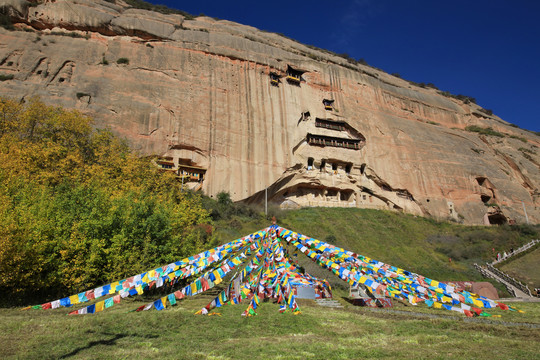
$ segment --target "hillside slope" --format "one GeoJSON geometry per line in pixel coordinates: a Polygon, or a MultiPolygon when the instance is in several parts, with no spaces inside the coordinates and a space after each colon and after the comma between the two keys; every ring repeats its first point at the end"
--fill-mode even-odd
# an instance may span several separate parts
{"type": "MultiPolygon", "coordinates": [[[[393,212],[365,209],[305,208],[281,213],[277,216],[279,225],[308,236],[337,245],[346,249],[401,268],[441,281],[487,281],[473,268],[473,263],[482,263],[492,260],[497,252],[507,251],[512,247],[516,248],[539,236],[539,227],[526,226],[502,227],[465,226],[447,222],[437,222],[426,218],[393,212]]],[[[233,217],[216,221],[216,230],[221,242],[242,236],[268,226],[268,221],[263,218],[251,219],[233,216],[233,217]]],[[[297,258],[310,274],[323,278],[328,278],[334,286],[344,286],[343,282],[322,269],[300,254],[297,258]]],[[[540,273],[540,266],[535,265],[530,270],[540,273]]],[[[502,286],[496,286],[502,291],[502,286]]]]}
{"type": "Polygon", "coordinates": [[[414,214],[475,224],[488,223],[525,222],[525,211],[533,223],[540,221],[539,198],[540,177],[539,136],[515,127],[471,102],[469,98],[456,98],[432,88],[423,88],[370,67],[271,33],[228,21],[135,9],[123,1],[58,0],[54,2],[11,0],[2,8],[14,25],[0,30],[0,92],[18,100],[37,94],[47,103],[78,109],[96,118],[98,127],[108,127],[130,141],[132,147],[144,154],[163,155],[163,166],[183,171],[194,188],[203,176],[202,189],[212,196],[225,189],[236,200],[260,201],[263,189],[267,189],[272,202],[290,207],[309,206],[354,207],[401,210],[414,214]]]}

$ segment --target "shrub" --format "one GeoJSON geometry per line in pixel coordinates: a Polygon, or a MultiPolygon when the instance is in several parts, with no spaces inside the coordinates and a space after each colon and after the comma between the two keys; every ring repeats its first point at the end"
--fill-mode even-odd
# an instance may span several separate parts
{"type": "Polygon", "coordinates": [[[12,23],[10,16],[6,14],[0,14],[0,26],[8,30],[15,30],[15,28],[12,23]]]}
{"type": "Polygon", "coordinates": [[[12,80],[14,77],[15,76],[11,74],[7,75],[0,74],[0,81],[12,80]]]}
{"type": "Polygon", "coordinates": [[[164,5],[158,5],[152,4],[148,2],[140,0],[126,0],[126,3],[135,8],[140,9],[149,10],[157,12],[164,14],[179,14],[183,16],[187,19],[190,20],[194,19],[195,17],[187,12],[170,8],[164,5]]]}
{"type": "Polygon", "coordinates": [[[129,59],[124,57],[117,59],[117,64],[129,64],[129,59]]]}
{"type": "Polygon", "coordinates": [[[491,109],[487,109],[481,108],[480,111],[490,116],[493,115],[493,111],[491,109]]]}
{"type": "Polygon", "coordinates": [[[480,134],[491,136],[501,137],[505,137],[505,135],[492,129],[491,127],[485,128],[480,127],[475,125],[470,125],[465,128],[466,131],[479,133],[480,134]]]}
{"type": "Polygon", "coordinates": [[[88,35],[83,35],[76,32],[68,32],[54,31],[49,33],[51,34],[49,35],[66,36],[74,38],[83,38],[88,39],[91,37],[88,35]]]}
{"type": "Polygon", "coordinates": [[[510,138],[517,139],[525,143],[529,142],[528,141],[526,138],[515,135],[509,135],[510,138]]]}
{"type": "Polygon", "coordinates": [[[536,154],[536,151],[521,147],[518,150],[524,153],[535,154],[536,154]]]}

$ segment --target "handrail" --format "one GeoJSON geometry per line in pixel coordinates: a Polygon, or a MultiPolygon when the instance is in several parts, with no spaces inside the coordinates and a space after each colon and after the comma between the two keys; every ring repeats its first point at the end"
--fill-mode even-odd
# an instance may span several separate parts
{"type": "Polygon", "coordinates": [[[494,260],[491,264],[491,265],[495,265],[504,261],[512,257],[529,249],[533,247],[538,243],[540,243],[540,240],[536,239],[528,243],[515,250],[511,253],[507,254],[507,256],[497,260],[494,260]]]}
{"type": "Polygon", "coordinates": [[[518,297],[515,295],[517,295],[513,287],[508,283],[500,281],[494,274],[478,265],[479,264],[474,263],[473,265],[481,274],[483,276],[487,278],[491,278],[499,282],[505,286],[507,290],[513,297],[518,297]]]}
{"type": "Polygon", "coordinates": [[[530,296],[532,296],[532,294],[529,288],[518,280],[514,278],[500,270],[488,263],[486,263],[487,269],[503,279],[530,296]]]}

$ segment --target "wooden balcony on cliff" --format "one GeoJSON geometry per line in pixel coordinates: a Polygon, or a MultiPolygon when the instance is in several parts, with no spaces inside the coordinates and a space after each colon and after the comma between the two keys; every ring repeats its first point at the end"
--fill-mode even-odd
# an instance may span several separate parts
{"type": "Polygon", "coordinates": [[[325,119],[316,118],[315,122],[315,126],[317,127],[324,128],[337,131],[346,131],[347,129],[347,125],[345,122],[341,121],[336,121],[325,119]]]}
{"type": "Polygon", "coordinates": [[[159,157],[158,159],[157,157],[156,164],[161,168],[159,169],[167,170],[171,170],[176,166],[172,157],[159,157]]]}
{"type": "Polygon", "coordinates": [[[326,111],[327,110],[329,111],[333,110],[333,106],[334,100],[327,99],[323,99],[323,103],[326,111]]]}
{"type": "Polygon", "coordinates": [[[178,176],[185,182],[203,182],[205,174],[207,170],[204,168],[196,166],[192,166],[188,165],[180,164],[178,168],[178,176]]]}
{"type": "Polygon", "coordinates": [[[302,76],[306,71],[304,70],[296,69],[288,65],[286,73],[286,78],[289,83],[297,85],[301,85],[300,84],[302,80],[302,76]]]}
{"type": "Polygon", "coordinates": [[[308,133],[306,139],[309,145],[319,146],[323,147],[328,146],[349,149],[358,150],[363,146],[363,140],[359,139],[351,139],[345,138],[333,137],[322,135],[317,135],[308,133]]]}
{"type": "Polygon", "coordinates": [[[273,72],[272,72],[269,73],[271,86],[272,85],[278,87],[279,87],[280,80],[280,76],[277,73],[273,72]]]}

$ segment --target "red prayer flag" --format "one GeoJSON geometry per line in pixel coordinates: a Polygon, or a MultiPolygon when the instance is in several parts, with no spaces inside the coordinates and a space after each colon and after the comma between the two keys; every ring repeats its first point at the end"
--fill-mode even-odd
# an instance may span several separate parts
{"type": "Polygon", "coordinates": [[[174,292],[175,297],[178,299],[182,299],[184,296],[184,294],[180,291],[182,290],[177,290],[179,291],[174,292]]]}
{"type": "Polygon", "coordinates": [[[508,306],[502,303],[498,303],[498,305],[497,305],[500,309],[504,310],[508,310],[509,308],[508,306]]]}
{"type": "Polygon", "coordinates": [[[474,316],[472,312],[468,310],[464,310],[465,315],[468,317],[472,317],[474,316]]]}
{"type": "Polygon", "coordinates": [[[113,302],[116,304],[120,303],[121,299],[121,296],[119,295],[117,295],[113,297],[113,302]]]}
{"type": "Polygon", "coordinates": [[[138,312],[143,311],[145,307],[145,305],[143,305],[139,307],[135,310],[138,312]]]}
{"type": "Polygon", "coordinates": [[[68,315],[74,315],[78,314],[78,310],[76,310],[69,312],[68,315]]]}
{"type": "Polygon", "coordinates": [[[203,277],[202,279],[201,277],[202,291],[205,291],[209,289],[210,288],[208,283],[206,279],[203,277]]]}
{"type": "Polygon", "coordinates": [[[50,302],[48,303],[42,304],[41,306],[43,310],[47,309],[51,309],[52,308],[52,304],[50,302]]]}

